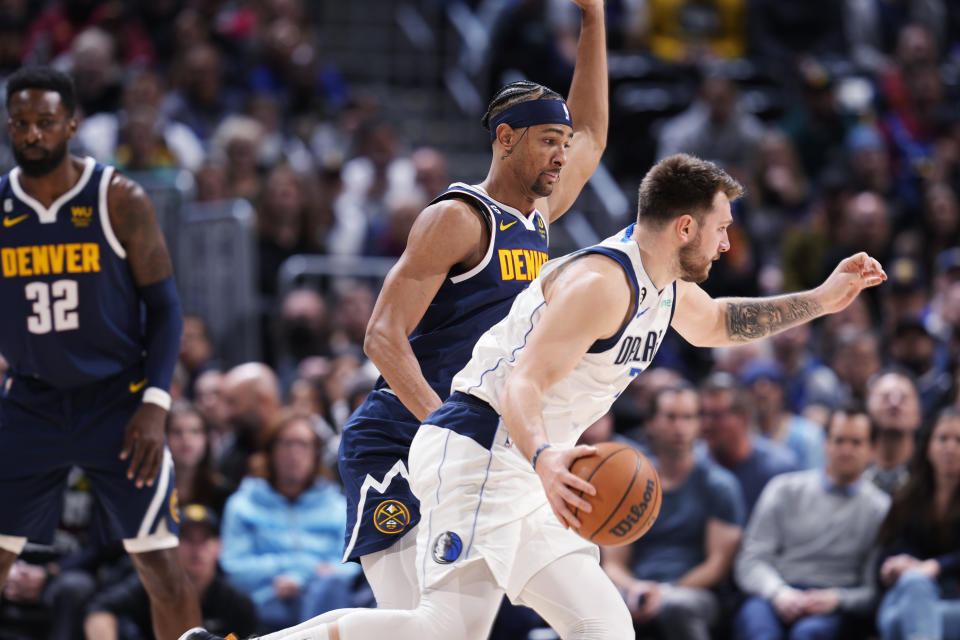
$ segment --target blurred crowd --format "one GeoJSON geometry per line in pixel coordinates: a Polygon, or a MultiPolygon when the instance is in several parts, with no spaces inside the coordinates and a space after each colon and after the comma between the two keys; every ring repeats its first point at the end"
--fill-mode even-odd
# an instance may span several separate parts
{"type": "MultiPolygon", "coordinates": [[[[960,638],[960,105],[960,3],[955,0],[606,0],[610,46],[612,132],[605,161],[629,198],[652,160],[681,150],[719,163],[748,187],[736,208],[730,248],[704,286],[713,296],[772,294],[817,286],[841,256],[864,249],[882,261],[890,278],[842,313],[750,346],[704,351],[669,336],[655,362],[584,437],[589,441],[623,439],[643,448],[658,466],[664,490],[662,513],[650,533],[630,548],[604,549],[603,564],[633,612],[640,638],[960,638]]],[[[377,377],[361,346],[378,287],[368,279],[342,278],[280,290],[276,273],[295,254],[398,257],[417,212],[452,180],[483,179],[447,162],[450,155],[403,135],[407,128],[374,93],[325,58],[316,34],[329,4],[290,0],[0,0],[0,77],[23,64],[48,64],[71,73],[77,85],[82,118],[72,149],[136,175],[171,180],[187,171],[195,201],[248,200],[255,209],[260,291],[266,316],[261,362],[231,363],[218,353],[204,316],[187,315],[167,430],[181,508],[181,559],[202,597],[207,629],[244,634],[286,626],[331,608],[373,605],[358,566],[340,564],[345,517],[336,470],[337,434],[377,377]]],[[[96,507],[83,474],[73,473],[54,546],[30,545],[10,576],[0,602],[0,638],[150,638],[148,601],[119,545],[102,545],[88,524],[96,507]]],[[[521,75],[566,91],[579,21],[568,0],[409,0],[429,20],[454,6],[475,13],[488,31],[481,92],[521,75]]],[[[493,638],[522,638],[541,623],[523,610],[504,608],[493,638]]],[[[473,128],[445,146],[487,157],[482,138],[473,128]]],[[[0,133],[0,170],[13,167],[5,132],[0,133]]],[[[463,64],[461,55],[446,51],[443,65],[463,64]]]]}

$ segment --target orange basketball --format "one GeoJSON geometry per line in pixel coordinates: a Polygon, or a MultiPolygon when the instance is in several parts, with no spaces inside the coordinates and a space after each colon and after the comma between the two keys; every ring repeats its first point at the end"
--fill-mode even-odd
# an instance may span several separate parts
{"type": "Polygon", "coordinates": [[[582,495],[591,505],[592,511],[588,514],[577,509],[573,512],[582,524],[577,532],[583,537],[599,545],[608,546],[619,546],[634,542],[647,532],[658,516],[662,499],[659,477],[654,467],[642,453],[627,445],[611,442],[596,444],[597,454],[576,459],[570,468],[573,473],[591,483],[597,491],[596,496],[582,495]]]}

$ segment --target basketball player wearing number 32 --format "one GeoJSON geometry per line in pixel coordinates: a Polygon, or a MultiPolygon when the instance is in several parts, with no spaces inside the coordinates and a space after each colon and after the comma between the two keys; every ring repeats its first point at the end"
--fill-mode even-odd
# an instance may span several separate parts
{"type": "Polygon", "coordinates": [[[742,195],[742,186],[715,165],[683,154],[663,159],[648,172],[641,184],[637,223],[599,244],[546,263],[530,287],[518,296],[506,318],[482,335],[467,366],[454,377],[451,397],[422,424],[410,449],[411,486],[421,501],[422,520],[417,541],[421,601],[414,611],[357,610],[303,639],[360,640],[385,637],[401,640],[486,638],[503,594],[534,609],[565,639],[633,639],[633,623],[621,596],[598,564],[598,548],[574,532],[581,525],[572,510],[590,511],[590,505],[578,492],[594,495],[593,487],[568,470],[571,464],[594,448],[574,445],[582,431],[606,411],[632,378],[648,367],[669,325],[695,346],[711,347],[750,342],[846,307],[865,288],[880,284],[887,277],[879,263],[863,252],[844,259],[821,285],[809,291],[775,297],[711,299],[699,286],[720,254],[730,249],[726,230],[733,220],[729,203],[742,195]]]}
{"type": "Polygon", "coordinates": [[[58,520],[68,472],[74,464],[85,471],[96,497],[101,532],[110,539],[122,539],[151,599],[155,635],[160,640],[171,640],[201,620],[199,605],[177,558],[177,510],[170,453],[164,447],[164,423],[171,401],[168,391],[179,350],[182,321],[169,255],[148,197],[136,183],[92,159],[71,156],[68,146],[77,128],[75,91],[69,76],[51,69],[26,67],[14,73],[7,82],[8,129],[18,166],[0,180],[3,225],[0,229],[0,301],[0,350],[11,366],[0,392],[0,586],[28,539],[50,543],[58,520]]]}

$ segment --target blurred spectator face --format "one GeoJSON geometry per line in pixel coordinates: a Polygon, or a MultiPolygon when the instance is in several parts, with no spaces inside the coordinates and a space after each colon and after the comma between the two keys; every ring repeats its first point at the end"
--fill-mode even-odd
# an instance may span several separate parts
{"type": "Polygon", "coordinates": [[[190,524],[180,527],[178,552],[181,563],[188,577],[196,588],[202,589],[211,582],[217,571],[217,563],[221,548],[221,542],[217,534],[206,526],[201,524],[190,524]]]}
{"type": "Polygon", "coordinates": [[[358,358],[352,355],[347,354],[337,357],[333,362],[329,374],[324,381],[324,387],[325,395],[331,403],[348,400],[349,390],[360,367],[360,362],[358,358]]]}
{"type": "Polygon", "coordinates": [[[226,419],[226,410],[222,390],[224,376],[220,371],[208,370],[198,376],[194,384],[194,390],[195,408],[207,422],[217,428],[222,427],[226,419]]]}
{"type": "Polygon", "coordinates": [[[185,315],[183,319],[183,330],[180,349],[179,359],[189,372],[195,372],[211,359],[213,349],[204,320],[198,316],[185,315]]]}
{"type": "Polygon", "coordinates": [[[111,82],[114,69],[114,45],[113,38],[106,32],[101,29],[94,27],[86,30],[77,36],[73,44],[73,64],[72,73],[76,86],[78,97],[81,102],[94,98],[102,94],[111,82]]]}
{"type": "Polygon", "coordinates": [[[201,105],[214,105],[219,99],[221,80],[221,67],[220,54],[212,45],[200,44],[189,50],[186,56],[183,73],[184,88],[194,101],[201,105]]]}
{"type": "Polygon", "coordinates": [[[450,183],[446,160],[440,152],[432,148],[423,147],[411,153],[411,159],[416,173],[415,182],[422,187],[428,197],[432,197],[444,191],[450,183]]]}
{"type": "Polygon", "coordinates": [[[918,323],[911,322],[911,326],[898,328],[890,344],[890,354],[894,361],[909,369],[913,374],[919,377],[926,373],[933,366],[936,344],[932,336],[918,323]]]}
{"type": "Polygon", "coordinates": [[[411,229],[418,215],[427,206],[428,201],[424,194],[418,189],[411,189],[395,195],[388,196],[388,219],[389,227],[388,232],[391,246],[395,247],[401,252],[405,246],[411,229]]]}
{"type": "Polygon", "coordinates": [[[323,408],[318,389],[315,384],[308,380],[301,378],[297,378],[292,384],[290,388],[288,402],[289,407],[298,413],[306,415],[323,415],[323,408]]]}
{"type": "Polygon", "coordinates": [[[831,366],[839,378],[850,386],[856,395],[862,397],[866,389],[866,384],[869,378],[879,370],[881,363],[878,341],[872,334],[863,333],[850,338],[849,342],[844,340],[838,347],[831,366]]]}
{"type": "Polygon", "coordinates": [[[933,428],[927,452],[928,458],[938,479],[949,479],[956,481],[960,476],[960,416],[948,415],[939,419],[933,428]]]}
{"type": "Polygon", "coordinates": [[[932,124],[932,120],[936,115],[935,110],[943,101],[944,90],[938,67],[931,64],[929,65],[921,65],[911,70],[906,79],[908,93],[920,117],[924,119],[928,125],[932,124]]]}
{"type": "Polygon", "coordinates": [[[124,86],[123,105],[124,109],[130,111],[140,107],[155,109],[159,107],[163,94],[163,88],[157,75],[150,72],[143,72],[136,76],[124,86]]]}
{"type": "Polygon", "coordinates": [[[701,393],[701,423],[702,435],[711,451],[716,457],[725,458],[726,452],[734,450],[742,444],[744,438],[748,437],[748,426],[747,417],[734,409],[734,399],[732,393],[727,391],[713,391],[701,393]]]}
{"type": "Polygon", "coordinates": [[[158,133],[157,111],[149,108],[139,107],[127,112],[127,120],[124,127],[123,135],[130,152],[130,158],[125,164],[126,168],[133,170],[148,170],[155,167],[155,163],[163,158],[154,157],[158,147],[163,147],[163,142],[158,133]]]}
{"type": "Polygon", "coordinates": [[[651,367],[640,376],[636,376],[628,386],[627,391],[632,400],[632,404],[640,416],[645,416],[649,410],[653,397],[662,390],[680,385],[683,381],[682,376],[672,369],[664,367],[651,367]]]}
{"type": "Polygon", "coordinates": [[[283,301],[280,317],[280,330],[284,348],[295,358],[300,359],[319,352],[326,346],[322,344],[326,339],[328,333],[327,324],[326,304],[323,298],[317,291],[310,289],[296,289],[287,294],[283,301]]]}
{"type": "Polygon", "coordinates": [[[762,416],[778,416],[785,408],[785,393],[781,384],[770,377],[760,376],[755,379],[747,388],[755,410],[762,416]]]}
{"type": "Polygon", "coordinates": [[[947,184],[939,182],[929,186],[925,194],[925,221],[928,233],[938,237],[950,237],[957,233],[960,222],[960,212],[956,192],[947,184]]]}
{"type": "Polygon", "coordinates": [[[924,27],[916,24],[911,24],[903,27],[898,35],[898,40],[896,48],[896,56],[901,66],[909,68],[919,64],[935,64],[937,59],[935,40],[931,32],[924,27]]]}
{"type": "Polygon", "coordinates": [[[785,364],[790,363],[807,350],[810,342],[810,328],[808,323],[798,325],[775,335],[770,338],[772,345],[774,355],[777,361],[785,364]]]}
{"type": "Polygon", "coordinates": [[[842,485],[850,484],[858,479],[872,459],[872,449],[870,437],[871,427],[869,417],[863,413],[849,414],[838,410],[831,418],[825,442],[826,471],[833,481],[842,485]]]}
{"type": "Polygon", "coordinates": [[[263,423],[258,410],[257,394],[252,381],[233,382],[228,375],[224,382],[223,391],[224,405],[227,422],[239,433],[256,434],[263,423]]]}
{"type": "Polygon", "coordinates": [[[284,167],[276,167],[270,174],[265,185],[263,205],[258,212],[261,224],[261,235],[270,239],[280,247],[293,248],[299,242],[304,206],[303,194],[299,179],[293,171],[284,167]]]}
{"type": "Polygon", "coordinates": [[[201,462],[206,451],[207,441],[205,427],[201,417],[196,411],[179,411],[171,415],[167,431],[167,442],[174,462],[177,468],[193,469],[201,462]]]}
{"type": "Polygon", "coordinates": [[[398,155],[399,141],[397,132],[391,124],[379,123],[367,130],[362,137],[360,147],[360,154],[370,159],[379,171],[383,171],[398,155]]]}
{"type": "Polygon", "coordinates": [[[646,424],[651,443],[659,456],[681,457],[692,452],[693,445],[700,432],[700,405],[697,392],[691,390],[667,390],[660,393],[657,400],[656,412],[646,424]]]}
{"type": "Polygon", "coordinates": [[[194,176],[196,183],[196,197],[198,201],[205,202],[226,199],[228,187],[225,167],[219,163],[208,161],[201,166],[195,173],[194,176]]]}
{"type": "Polygon", "coordinates": [[[844,235],[843,239],[847,246],[865,250],[875,256],[884,255],[890,239],[890,224],[887,206],[884,200],[876,194],[871,192],[864,192],[848,200],[843,220],[844,235]]]}
{"type": "Polygon", "coordinates": [[[878,426],[878,437],[876,445],[877,464],[886,469],[907,463],[914,452],[914,436],[922,421],[919,395],[909,380],[897,373],[889,373],[878,378],[867,392],[867,411],[878,426]]]}
{"type": "Polygon", "coordinates": [[[270,454],[272,468],[279,486],[292,486],[299,485],[306,488],[317,470],[318,460],[318,437],[307,419],[297,419],[293,420],[283,427],[273,444],[270,454]]]}
{"type": "Polygon", "coordinates": [[[711,121],[717,124],[723,124],[729,121],[736,107],[737,97],[737,89],[733,82],[727,78],[713,77],[705,80],[702,86],[702,98],[709,110],[711,121]]]}

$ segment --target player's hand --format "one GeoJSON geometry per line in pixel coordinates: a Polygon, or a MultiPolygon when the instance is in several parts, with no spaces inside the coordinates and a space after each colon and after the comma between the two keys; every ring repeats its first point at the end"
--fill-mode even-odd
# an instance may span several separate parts
{"type": "Polygon", "coordinates": [[[569,469],[573,462],[578,458],[595,454],[596,448],[586,445],[579,445],[574,447],[552,446],[543,450],[537,460],[536,471],[544,487],[550,505],[558,519],[565,528],[573,527],[578,530],[582,524],[573,514],[572,509],[578,509],[588,513],[592,510],[590,504],[577,493],[581,491],[591,496],[596,494],[595,488],[586,481],[572,473],[569,469]]]}
{"type": "Polygon", "coordinates": [[[821,615],[827,615],[831,614],[838,609],[840,602],[839,595],[835,589],[812,589],[804,591],[806,603],[803,614],[808,616],[821,615]]]}
{"type": "Polygon", "coordinates": [[[847,307],[863,289],[878,285],[887,279],[887,275],[878,261],[864,252],[860,252],[841,261],[828,278],[817,288],[816,292],[820,303],[826,313],[835,313],[847,307]]]}
{"type": "Polygon", "coordinates": [[[162,461],[164,442],[164,427],[167,411],[153,403],[143,403],[134,414],[127,425],[120,459],[125,460],[133,454],[127,473],[127,478],[135,481],[137,488],[153,485],[162,461]]]}
{"type": "Polygon", "coordinates": [[[806,597],[803,592],[788,586],[784,586],[775,595],[772,601],[773,606],[781,620],[789,624],[794,622],[804,615],[804,611],[806,607],[806,597]]]}

